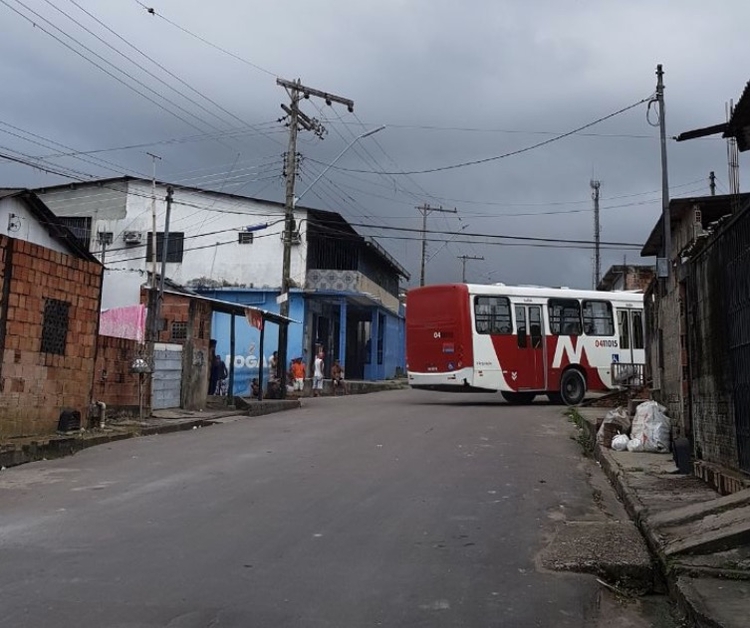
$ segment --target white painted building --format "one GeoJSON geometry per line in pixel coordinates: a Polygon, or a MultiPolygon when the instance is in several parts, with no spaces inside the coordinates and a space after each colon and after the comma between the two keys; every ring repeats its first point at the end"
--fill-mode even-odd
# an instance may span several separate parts
{"type": "Polygon", "coordinates": [[[54,218],[34,194],[20,189],[0,189],[0,235],[5,235],[13,238],[30,242],[58,252],[69,254],[70,249],[61,238],[60,229],[54,218]]]}
{"type": "MultiPolygon", "coordinates": [[[[216,287],[278,288],[281,282],[283,251],[282,239],[284,211],[282,204],[175,185],[170,219],[165,276],[177,284],[216,287]],[[245,228],[267,225],[252,232],[245,228]]],[[[107,268],[102,305],[103,309],[138,303],[140,289],[152,267],[151,243],[152,223],[152,186],[150,181],[127,177],[115,179],[78,183],[42,189],[36,191],[52,211],[80,237],[90,251],[105,261],[107,268]]],[[[291,270],[292,285],[305,286],[307,245],[304,235],[308,225],[306,209],[297,209],[295,214],[299,236],[293,247],[291,270]]],[[[161,251],[165,229],[167,184],[157,183],[155,196],[157,251],[161,251]]],[[[161,273],[160,257],[156,266],[157,275],[161,273]]]]}

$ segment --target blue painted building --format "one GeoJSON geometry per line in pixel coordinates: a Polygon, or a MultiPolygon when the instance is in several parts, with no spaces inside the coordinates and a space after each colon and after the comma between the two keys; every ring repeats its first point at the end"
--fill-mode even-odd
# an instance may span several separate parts
{"type": "MultiPolygon", "coordinates": [[[[339,359],[344,368],[346,378],[352,380],[380,380],[394,377],[405,371],[405,329],[403,309],[398,296],[400,277],[408,278],[406,271],[378,244],[357,234],[338,213],[307,209],[305,282],[291,291],[289,316],[294,322],[289,325],[288,358],[302,357],[310,376],[315,354],[323,349],[327,376],[334,359],[339,359]]],[[[260,355],[260,332],[245,319],[235,318],[235,351],[232,357],[230,347],[230,315],[214,313],[212,324],[212,336],[217,342],[216,351],[227,364],[233,359],[235,367],[234,395],[248,394],[252,378],[257,377],[261,364],[265,370],[263,378],[267,382],[269,358],[278,347],[278,329],[276,325],[266,323],[263,355],[260,355]]],[[[228,287],[196,289],[202,295],[278,313],[279,288],[228,287]]]]}

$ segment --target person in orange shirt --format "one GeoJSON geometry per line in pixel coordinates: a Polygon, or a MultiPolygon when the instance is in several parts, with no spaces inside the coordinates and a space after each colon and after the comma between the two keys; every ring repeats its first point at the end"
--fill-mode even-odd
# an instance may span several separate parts
{"type": "Polygon", "coordinates": [[[291,370],[293,377],[293,390],[297,392],[302,392],[304,388],[304,381],[306,373],[306,370],[301,358],[297,358],[292,362],[291,370]]]}

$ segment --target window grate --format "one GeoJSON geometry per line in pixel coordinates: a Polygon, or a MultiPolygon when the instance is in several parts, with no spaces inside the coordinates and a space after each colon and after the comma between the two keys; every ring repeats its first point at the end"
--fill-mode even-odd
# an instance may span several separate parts
{"type": "Polygon", "coordinates": [[[254,233],[252,232],[240,231],[238,234],[238,244],[252,244],[254,240],[254,233]]]}
{"type": "Polygon", "coordinates": [[[66,340],[68,328],[70,303],[64,301],[53,299],[45,299],[41,347],[40,352],[61,355],[65,355],[66,340]]]}
{"type": "Polygon", "coordinates": [[[187,323],[175,321],[171,325],[171,340],[187,340],[187,323]]]}

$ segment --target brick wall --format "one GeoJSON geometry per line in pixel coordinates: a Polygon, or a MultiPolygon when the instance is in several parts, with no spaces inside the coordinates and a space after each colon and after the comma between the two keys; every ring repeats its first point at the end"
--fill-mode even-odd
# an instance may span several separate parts
{"type": "Polygon", "coordinates": [[[726,326],[722,309],[718,304],[722,303],[721,282],[715,275],[717,269],[710,256],[702,255],[691,262],[691,274],[688,287],[689,311],[689,342],[691,357],[691,391],[694,447],[697,458],[735,468],[737,464],[737,444],[732,393],[731,363],[726,335],[726,326]]]}
{"type": "MultiPolygon", "coordinates": [[[[139,414],[139,375],[129,372],[134,358],[142,354],[141,345],[135,340],[105,336],[100,335],[97,340],[98,347],[94,379],[94,400],[107,403],[107,415],[111,417],[125,414],[134,415],[139,414]]],[[[150,405],[149,378],[144,376],[143,381],[143,396],[144,412],[148,414],[150,405]]]]}
{"type": "Polygon", "coordinates": [[[654,276],[654,271],[649,268],[647,269],[635,266],[629,268],[625,276],[625,282],[624,289],[626,290],[645,291],[649,285],[654,276]]]}
{"type": "MultiPolygon", "coordinates": [[[[211,304],[191,295],[164,293],[159,317],[164,321],[164,327],[158,334],[158,342],[179,344],[183,345],[182,365],[181,407],[189,409],[204,409],[206,405],[210,356],[210,346],[212,311],[211,304]]],[[[149,290],[143,288],[141,294],[141,303],[148,304],[149,290]]]]}
{"type": "Polygon", "coordinates": [[[102,274],[102,267],[96,263],[83,260],[21,240],[3,239],[0,244],[6,256],[12,242],[11,273],[6,314],[0,402],[0,436],[16,436],[54,433],[62,407],[81,411],[82,423],[86,424],[92,382],[102,274]],[[42,351],[42,334],[44,322],[45,304],[49,298],[67,305],[67,332],[62,343],[62,354],[42,351]]]}

